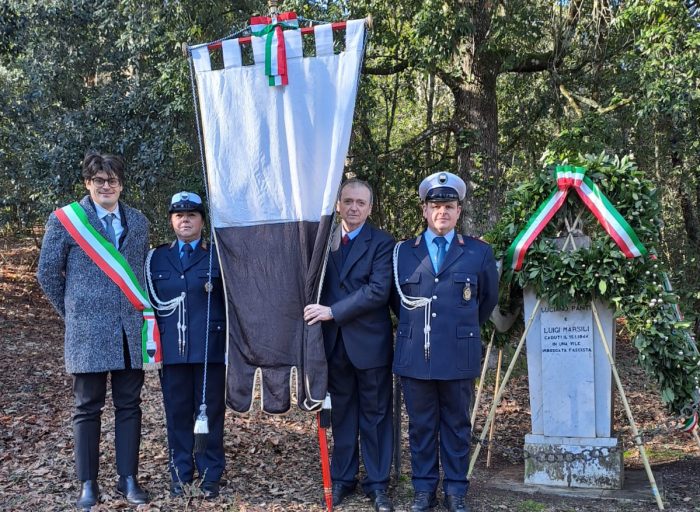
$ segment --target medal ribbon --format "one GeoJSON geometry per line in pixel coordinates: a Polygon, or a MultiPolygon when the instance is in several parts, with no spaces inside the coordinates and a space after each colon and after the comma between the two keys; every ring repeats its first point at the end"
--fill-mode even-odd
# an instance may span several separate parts
{"type": "Polygon", "coordinates": [[[276,18],[264,17],[255,17],[250,19],[251,35],[257,37],[265,37],[265,73],[268,78],[269,86],[288,85],[286,49],[283,31],[298,29],[298,22],[296,13],[292,12],[280,13],[276,18]]]}
{"type": "Polygon", "coordinates": [[[585,176],[586,169],[582,167],[566,166],[556,166],[555,173],[557,184],[557,188],[529,219],[524,229],[518,234],[506,253],[506,263],[516,271],[521,269],[526,251],[560,208],[565,201],[569,191],[572,187],[598,220],[602,227],[615,241],[627,258],[633,258],[646,254],[647,250],[640,241],[631,227],[589,177],[585,176]]]}
{"type": "Polygon", "coordinates": [[[118,286],[130,302],[137,310],[142,312],[144,323],[142,329],[142,346],[143,368],[147,370],[159,369],[162,365],[162,353],[160,337],[153,310],[146,294],[139,284],[128,262],[117,250],[113,244],[108,241],[91,225],[83,208],[79,203],[75,202],[55,211],[56,216],[68,232],[96,265],[118,286]]]}

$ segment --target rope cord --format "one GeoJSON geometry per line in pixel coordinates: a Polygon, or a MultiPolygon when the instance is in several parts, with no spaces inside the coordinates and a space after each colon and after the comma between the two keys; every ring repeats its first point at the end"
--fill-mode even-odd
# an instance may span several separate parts
{"type": "Polygon", "coordinates": [[[164,317],[171,316],[177,309],[178,315],[177,327],[178,335],[178,347],[180,355],[184,355],[186,324],[186,309],[185,302],[186,294],[184,291],[178,296],[167,301],[160,299],[156,293],[155,288],[153,284],[151,270],[151,262],[155,249],[150,249],[147,255],[145,266],[146,281],[150,295],[152,299],[151,303],[155,310],[159,311],[159,316],[164,317]]]}
{"type": "Polygon", "coordinates": [[[393,268],[395,285],[400,297],[402,306],[408,310],[412,310],[420,308],[424,308],[424,351],[426,362],[430,357],[430,346],[431,342],[430,338],[431,326],[431,308],[432,298],[411,296],[405,295],[401,288],[398,275],[398,260],[399,248],[405,241],[401,241],[394,246],[393,255],[393,268]]]}
{"type": "MultiPolygon", "coordinates": [[[[195,81],[191,51],[188,51],[188,61],[193,99],[196,127],[200,156],[201,166],[206,200],[209,211],[208,221],[210,233],[210,239],[214,241],[215,237],[211,219],[211,210],[205,160],[203,143],[195,81]]],[[[212,280],[213,254],[214,248],[210,241],[208,269],[208,279],[206,287],[207,297],[206,329],[205,336],[205,350],[204,367],[202,391],[202,403],[200,407],[200,415],[206,415],[206,397],[209,337],[210,330],[209,326],[210,322],[211,296],[213,291],[212,280]]]]}

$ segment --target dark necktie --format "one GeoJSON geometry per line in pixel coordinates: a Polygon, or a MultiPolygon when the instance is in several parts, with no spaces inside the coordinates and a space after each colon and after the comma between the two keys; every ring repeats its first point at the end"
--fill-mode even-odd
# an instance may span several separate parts
{"type": "Polygon", "coordinates": [[[350,243],[350,239],[348,235],[349,234],[344,234],[342,238],[342,244],[344,245],[348,245],[349,241],[350,243]]]}
{"type": "Polygon", "coordinates": [[[103,217],[103,219],[105,226],[108,240],[116,247],[117,247],[116,235],[112,223],[116,214],[110,213],[103,217]]]}
{"type": "Polygon", "coordinates": [[[188,243],[185,243],[182,248],[182,262],[183,266],[187,266],[189,263],[193,250],[192,246],[188,243]]]}
{"type": "Polygon", "coordinates": [[[440,236],[434,238],[433,243],[437,245],[438,249],[437,254],[437,270],[440,270],[444,261],[446,253],[446,246],[447,242],[445,238],[440,236]]]}

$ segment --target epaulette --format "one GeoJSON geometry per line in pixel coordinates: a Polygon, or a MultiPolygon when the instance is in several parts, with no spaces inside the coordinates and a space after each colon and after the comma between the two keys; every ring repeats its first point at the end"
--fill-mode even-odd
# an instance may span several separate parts
{"type": "Polygon", "coordinates": [[[471,235],[466,235],[467,238],[471,240],[473,240],[479,242],[483,244],[489,245],[489,243],[487,241],[480,237],[470,236],[471,235]]]}
{"type": "Polygon", "coordinates": [[[420,236],[419,234],[415,241],[413,246],[416,247],[418,247],[420,245],[422,238],[422,233],[420,236]]]}

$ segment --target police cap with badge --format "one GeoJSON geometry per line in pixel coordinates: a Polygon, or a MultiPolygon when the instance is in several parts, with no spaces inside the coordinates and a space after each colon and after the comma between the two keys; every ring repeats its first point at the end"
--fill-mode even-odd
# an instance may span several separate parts
{"type": "Polygon", "coordinates": [[[463,201],[466,195],[466,183],[458,176],[449,172],[437,172],[425,178],[421,183],[419,187],[419,195],[422,202],[438,202],[463,201]]]}
{"type": "Polygon", "coordinates": [[[170,204],[168,212],[170,214],[179,212],[194,211],[200,212],[204,217],[205,211],[201,197],[195,193],[183,191],[173,195],[170,204]]]}

